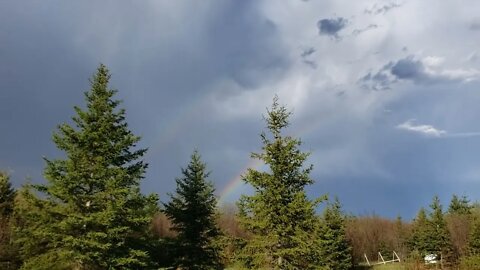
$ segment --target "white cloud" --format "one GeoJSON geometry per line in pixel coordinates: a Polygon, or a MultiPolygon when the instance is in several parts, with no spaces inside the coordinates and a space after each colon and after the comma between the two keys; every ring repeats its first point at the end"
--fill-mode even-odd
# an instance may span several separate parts
{"type": "Polygon", "coordinates": [[[444,63],[445,59],[443,57],[435,56],[428,56],[422,59],[423,64],[427,67],[437,67],[444,63]]]}
{"type": "Polygon", "coordinates": [[[447,134],[446,130],[442,130],[438,129],[431,125],[416,125],[415,123],[415,119],[410,119],[403,123],[398,125],[397,126],[398,129],[404,130],[412,132],[421,134],[428,137],[440,137],[447,134]]]}

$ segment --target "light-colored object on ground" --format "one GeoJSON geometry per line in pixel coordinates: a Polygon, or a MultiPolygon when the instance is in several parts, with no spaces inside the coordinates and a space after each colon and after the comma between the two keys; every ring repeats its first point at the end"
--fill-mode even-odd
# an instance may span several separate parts
{"type": "Polygon", "coordinates": [[[425,264],[435,264],[439,262],[439,256],[436,254],[427,254],[424,258],[425,264]]]}

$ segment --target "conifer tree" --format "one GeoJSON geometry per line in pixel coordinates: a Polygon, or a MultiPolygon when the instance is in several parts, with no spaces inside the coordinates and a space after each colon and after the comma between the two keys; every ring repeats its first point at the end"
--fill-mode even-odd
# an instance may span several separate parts
{"type": "Polygon", "coordinates": [[[480,256],[480,218],[477,217],[473,220],[472,225],[470,231],[470,235],[468,243],[468,251],[470,255],[475,256],[480,256]]]}
{"type": "Polygon", "coordinates": [[[15,203],[15,199],[16,191],[12,188],[10,180],[9,175],[5,172],[0,171],[0,269],[16,269],[16,267],[19,262],[18,254],[18,250],[16,246],[12,244],[12,228],[14,207],[15,203]]]}
{"type": "Polygon", "coordinates": [[[6,219],[10,218],[13,212],[14,206],[15,190],[12,188],[10,180],[9,175],[5,172],[0,171],[0,219],[6,219]]]}
{"type": "Polygon", "coordinates": [[[238,204],[239,208],[239,220],[245,230],[250,234],[250,238],[242,249],[239,259],[250,269],[311,269],[316,268],[319,262],[318,254],[319,248],[318,244],[314,238],[317,220],[314,209],[320,200],[311,201],[307,197],[304,187],[314,182],[309,175],[312,169],[311,165],[304,168],[304,163],[309,154],[299,150],[302,141],[282,134],[289,123],[288,119],[291,114],[285,107],[278,104],[278,100],[276,96],[265,120],[271,136],[262,132],[261,137],[263,144],[262,153],[253,153],[252,157],[260,160],[268,166],[269,170],[264,172],[251,169],[244,175],[243,180],[254,188],[254,194],[250,196],[242,196],[238,204]]]}
{"type": "Polygon", "coordinates": [[[23,201],[18,210],[23,222],[18,229],[18,242],[22,248],[25,261],[23,269],[143,269],[151,266],[147,245],[149,234],[149,226],[158,201],[156,195],[145,196],[141,194],[139,185],[147,167],[146,163],[141,159],[147,149],[135,149],[140,138],[130,131],[125,120],[125,110],[117,108],[121,101],[112,99],[117,91],[108,87],[110,75],[105,65],[100,65],[91,81],[91,89],[85,93],[86,109],[75,107],[76,115],[72,118],[74,125],[61,124],[52,139],[59,149],[65,152],[64,159],[46,160],[45,176],[47,184],[27,186],[22,192],[23,201]]]}
{"type": "Polygon", "coordinates": [[[452,263],[454,259],[453,256],[453,248],[450,240],[450,236],[442,208],[438,196],[434,196],[433,200],[430,206],[431,211],[429,212],[428,217],[424,207],[420,210],[413,224],[413,231],[409,242],[412,249],[418,251],[423,256],[430,254],[442,255],[446,263],[452,263]]]}
{"type": "Polygon", "coordinates": [[[328,269],[345,270],[351,269],[353,260],[351,253],[351,248],[346,238],[345,229],[345,218],[342,212],[340,201],[336,198],[334,202],[328,205],[324,210],[318,235],[321,245],[320,260],[323,266],[324,266],[328,269]]]}
{"type": "Polygon", "coordinates": [[[430,228],[426,210],[422,207],[417,214],[413,222],[412,227],[412,234],[411,234],[408,242],[411,250],[417,252],[423,256],[430,253],[432,248],[430,247],[429,242],[430,228]]]}
{"type": "Polygon", "coordinates": [[[216,224],[216,207],[217,201],[214,195],[214,188],[212,183],[207,180],[209,173],[206,169],[206,164],[202,162],[198,152],[194,150],[190,162],[186,168],[182,170],[182,177],[176,179],[177,186],[175,195],[171,195],[171,201],[163,206],[165,206],[164,212],[172,222],[173,228],[178,234],[175,241],[176,253],[175,267],[183,269],[197,270],[208,269],[221,269],[219,251],[215,244],[215,240],[219,235],[219,230],[216,224]]]}
{"type": "Polygon", "coordinates": [[[466,196],[462,196],[460,199],[455,193],[452,197],[449,207],[448,212],[450,214],[466,215],[470,215],[473,207],[471,206],[470,202],[466,196]]]}
{"type": "Polygon", "coordinates": [[[449,233],[440,201],[438,196],[434,196],[433,200],[431,206],[430,204],[431,211],[429,219],[430,227],[429,234],[430,249],[429,251],[433,253],[442,253],[446,256],[451,250],[451,245],[449,233]]]}

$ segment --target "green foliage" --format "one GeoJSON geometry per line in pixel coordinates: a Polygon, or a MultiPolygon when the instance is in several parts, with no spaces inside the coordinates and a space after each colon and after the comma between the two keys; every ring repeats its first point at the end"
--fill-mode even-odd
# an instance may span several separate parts
{"type": "Polygon", "coordinates": [[[216,225],[216,206],[217,202],[214,193],[214,188],[212,183],[207,181],[209,174],[206,170],[206,164],[202,162],[198,152],[195,150],[191,157],[191,160],[186,169],[182,169],[182,177],[176,179],[177,186],[175,195],[171,195],[171,201],[165,205],[164,212],[172,222],[174,231],[178,233],[175,243],[176,256],[175,267],[179,267],[182,269],[221,269],[218,245],[215,245],[219,235],[219,230],[216,225]]]}
{"type": "Polygon", "coordinates": [[[473,221],[471,226],[470,235],[468,243],[468,250],[471,255],[480,256],[480,218],[476,217],[473,221]]]}
{"type": "Polygon", "coordinates": [[[14,221],[13,217],[16,191],[12,188],[8,173],[0,171],[0,269],[17,269],[17,267],[20,263],[18,253],[18,248],[13,243],[13,234],[12,225],[14,221]]]}
{"type": "Polygon", "coordinates": [[[339,200],[336,198],[334,202],[328,205],[324,210],[318,235],[321,247],[320,256],[320,260],[322,265],[329,269],[346,270],[351,269],[353,260],[351,254],[351,248],[346,238],[345,231],[345,218],[342,212],[339,200]]]}
{"type": "Polygon", "coordinates": [[[253,153],[251,157],[263,161],[269,168],[269,172],[262,172],[250,168],[242,180],[253,187],[255,193],[251,196],[242,196],[238,204],[240,223],[249,234],[249,240],[242,249],[239,258],[247,268],[256,269],[315,269],[318,265],[318,242],[313,238],[317,221],[314,210],[320,200],[312,201],[307,198],[304,187],[314,182],[309,175],[313,166],[302,167],[309,154],[299,151],[301,141],[288,136],[283,136],[282,132],[288,125],[288,119],[291,114],[284,106],[279,106],[277,97],[275,97],[273,105],[266,118],[267,127],[271,134],[271,138],[262,132],[261,137],[263,144],[262,153],[253,153]]]}
{"type": "Polygon", "coordinates": [[[460,266],[459,269],[462,270],[480,270],[480,256],[478,255],[474,255],[472,256],[466,256],[462,258],[461,258],[459,266],[460,266]]]}
{"type": "Polygon", "coordinates": [[[452,252],[452,245],[450,241],[449,233],[442,208],[438,196],[435,196],[430,206],[431,210],[430,214],[428,216],[424,208],[420,210],[413,224],[413,231],[410,238],[410,246],[413,251],[418,251],[422,256],[433,253],[438,254],[442,253],[445,259],[450,257],[452,252]]]}
{"type": "Polygon", "coordinates": [[[117,108],[121,101],[111,99],[117,91],[107,88],[110,77],[107,67],[100,65],[91,81],[91,88],[85,95],[87,105],[85,110],[75,106],[76,116],[72,118],[75,125],[61,124],[53,137],[56,146],[67,154],[64,159],[46,160],[45,176],[48,184],[27,186],[21,193],[22,201],[17,210],[21,220],[17,229],[17,241],[22,248],[22,252],[25,262],[23,269],[126,269],[144,269],[151,266],[148,250],[149,226],[158,201],[156,195],[145,196],[140,193],[139,185],[147,166],[141,159],[147,149],[134,149],[140,138],[132,134],[125,121],[125,110],[117,108]]]}
{"type": "Polygon", "coordinates": [[[429,251],[433,253],[438,252],[442,252],[446,254],[451,251],[452,247],[450,240],[449,232],[447,226],[440,202],[438,196],[434,196],[432,203],[430,206],[431,210],[430,217],[430,224],[429,247],[429,251]]]}
{"type": "Polygon", "coordinates": [[[408,242],[411,250],[420,252],[423,255],[428,254],[430,249],[431,249],[428,244],[429,230],[429,224],[427,218],[427,214],[425,208],[422,207],[417,214],[416,218],[414,219],[412,229],[412,233],[408,242]]]}
{"type": "Polygon", "coordinates": [[[454,194],[452,197],[449,207],[448,212],[450,214],[466,215],[470,215],[471,213],[472,208],[473,208],[466,196],[462,196],[461,198],[458,198],[458,196],[454,194]]]}
{"type": "Polygon", "coordinates": [[[14,207],[15,190],[12,187],[9,179],[9,175],[7,173],[0,171],[0,219],[4,219],[8,218],[12,215],[14,207]]]}

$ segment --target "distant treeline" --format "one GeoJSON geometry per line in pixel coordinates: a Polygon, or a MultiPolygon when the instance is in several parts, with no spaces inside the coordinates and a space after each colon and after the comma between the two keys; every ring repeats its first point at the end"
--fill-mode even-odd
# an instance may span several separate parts
{"type": "Polygon", "coordinates": [[[219,206],[214,194],[215,188],[209,177],[210,170],[202,160],[199,152],[194,150],[189,160],[176,179],[177,188],[166,201],[160,202],[157,194],[144,195],[140,191],[140,184],[149,165],[142,159],[147,150],[136,147],[140,139],[129,130],[125,118],[125,110],[117,107],[122,103],[114,98],[116,91],[109,88],[110,73],[104,65],[100,65],[91,80],[91,89],[85,93],[86,107],[74,107],[73,125],[60,124],[53,137],[53,143],[66,154],[62,159],[45,159],[45,184],[26,184],[17,190],[12,188],[8,173],[0,172],[0,269],[194,269],[351,269],[364,263],[366,257],[374,262],[379,252],[388,260],[396,252],[402,260],[401,269],[421,269],[425,267],[424,256],[432,254],[442,259],[436,267],[451,269],[480,269],[480,206],[473,204],[465,197],[453,196],[447,209],[443,209],[437,196],[427,209],[421,207],[414,221],[390,220],[373,215],[357,217],[343,213],[339,199],[326,197],[308,198],[304,188],[314,182],[309,176],[314,167],[305,163],[310,153],[300,151],[301,140],[284,134],[291,114],[275,97],[265,116],[266,130],[260,136],[262,147],[252,157],[261,161],[268,169],[263,172],[250,168],[241,178],[255,190],[251,196],[243,195],[236,204],[219,206]],[[324,210],[320,215],[315,211],[321,204],[324,210]]]}

